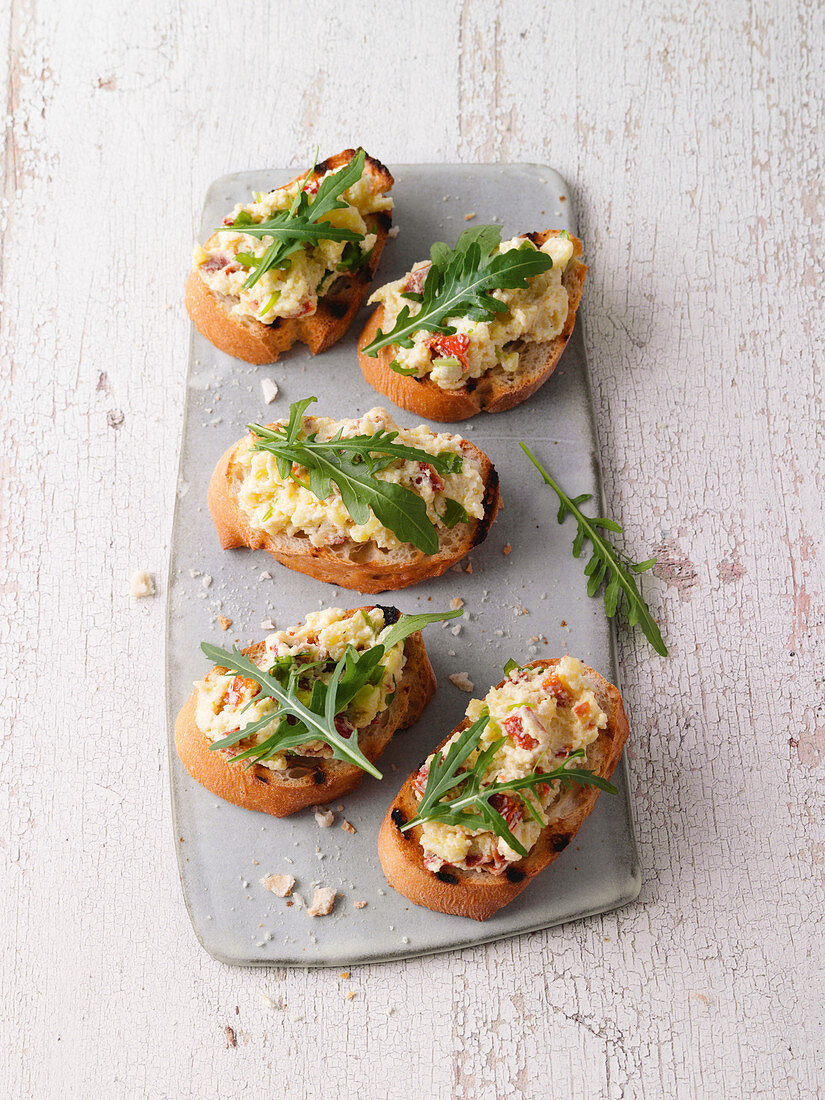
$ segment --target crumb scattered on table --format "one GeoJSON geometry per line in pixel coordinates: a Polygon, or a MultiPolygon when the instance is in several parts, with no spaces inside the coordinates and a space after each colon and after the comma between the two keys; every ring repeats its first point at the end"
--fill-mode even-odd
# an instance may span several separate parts
{"type": "Polygon", "coordinates": [[[227,631],[232,626],[233,620],[223,615],[220,615],[218,620],[222,630],[227,631]]]}
{"type": "Polygon", "coordinates": [[[129,595],[134,598],[141,598],[155,596],[155,587],[154,580],[151,574],[144,570],[137,570],[131,577],[129,589],[129,595]]]}
{"type": "Polygon", "coordinates": [[[260,383],[264,401],[268,404],[272,403],[278,396],[280,391],[276,382],[269,378],[263,378],[260,383]]]}

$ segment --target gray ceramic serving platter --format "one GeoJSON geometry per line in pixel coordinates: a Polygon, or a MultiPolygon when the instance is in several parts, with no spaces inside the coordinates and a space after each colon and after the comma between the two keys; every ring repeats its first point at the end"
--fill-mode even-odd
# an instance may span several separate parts
{"type": "MultiPolygon", "coordinates": [[[[365,598],[287,570],[261,551],[221,551],[206,506],[206,488],[213,465],[249,421],[270,421],[286,415],[289,403],[312,393],[320,399],[312,411],[336,417],[357,416],[375,405],[387,405],[402,425],[420,422],[370,389],[357,366],[355,342],[369,311],[365,308],[346,338],[315,359],[300,344],[274,365],[254,367],[220,353],[192,329],[186,408],[168,583],[167,696],[174,835],[185,902],[200,944],[217,960],[240,965],[333,966],[398,959],[466,947],[542,929],[629,903],[639,895],[640,876],[625,763],[617,771],[618,796],[603,795],[571,845],[517,900],[485,923],[431,912],[413,905],[386,885],[375,849],[380,822],[402,780],[462,717],[469,698],[448,680],[449,673],[466,672],[480,695],[500,679],[508,656],[520,661],[571,652],[618,684],[613,631],[600,600],[587,599],[581,561],[571,557],[572,521],[557,525],[555,499],[516,444],[524,439],[571,493],[602,493],[581,319],[554,376],[528,403],[509,412],[439,429],[463,432],[490,455],[500,474],[502,509],[488,539],[471,556],[472,572],[454,569],[439,579],[387,596],[365,598]],[[209,670],[199,642],[245,645],[264,637],[266,617],[285,628],[322,606],[352,607],[374,600],[412,611],[447,609],[453,596],[466,601],[459,636],[435,624],[424,635],[440,688],[417,726],[396,736],[381,760],[382,782],[367,777],[357,791],[343,799],[332,828],[320,829],[310,811],[279,820],[225,803],[198,785],[182,768],[173,747],[173,720],[195,681],[209,670]],[[332,915],[311,919],[300,905],[276,898],[259,884],[260,877],[273,872],[294,874],[297,892],[309,902],[315,885],[332,886],[339,895],[332,915]],[[275,379],[282,393],[272,405],[263,404],[260,383],[263,378],[275,379]],[[228,632],[220,628],[219,615],[233,620],[228,632]],[[339,828],[344,819],[357,828],[354,835],[339,828]]],[[[452,244],[466,226],[502,220],[504,239],[518,232],[548,227],[575,230],[574,213],[566,183],[551,169],[535,165],[427,166],[395,167],[395,221],[400,235],[388,242],[377,279],[397,279],[439,239],[452,244]]],[[[295,172],[274,169],[224,176],[208,188],[201,229],[205,236],[238,201],[291,179],[295,172]]]]}

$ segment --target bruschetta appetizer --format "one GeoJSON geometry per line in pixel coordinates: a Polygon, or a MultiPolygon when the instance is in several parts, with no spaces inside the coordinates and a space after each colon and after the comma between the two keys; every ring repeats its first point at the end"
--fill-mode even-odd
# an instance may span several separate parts
{"type": "Polygon", "coordinates": [[[399,589],[442,574],[484,540],[495,517],[499,500],[497,473],[486,455],[461,436],[435,433],[426,427],[399,429],[385,410],[376,407],[358,419],[333,420],[304,414],[313,397],[290,405],[290,419],[265,426],[252,424],[248,435],[230,448],[219,461],[209,486],[209,509],[223,548],[262,548],[287,567],[337,585],[367,593],[399,589]]]}
{"type": "Polygon", "coordinates": [[[499,226],[480,226],[463,233],[453,250],[441,243],[433,245],[430,260],[416,263],[406,276],[377,290],[369,300],[378,305],[359,339],[359,360],[365,380],[399,407],[444,423],[468,418],[480,412],[501,412],[527,400],[552,374],[572,333],[587,267],[580,261],[582,242],[563,231],[532,233],[501,242],[499,226]]]}
{"type": "Polygon", "coordinates": [[[381,779],[375,764],[395,732],[415,723],[435,691],[436,683],[420,631],[430,622],[456,617],[456,612],[406,616],[393,607],[373,606],[350,610],[328,609],[308,615],[302,627],[276,632],[249,649],[227,651],[205,644],[201,648],[217,664],[195,687],[175,722],[175,749],[187,771],[209,791],[232,803],[279,817],[338,798],[356,788],[366,772],[381,779]]]}
{"type": "Polygon", "coordinates": [[[348,149],[314,166],[311,171],[268,193],[255,193],[248,204],[238,204],[203,244],[196,247],[185,293],[186,308],[197,329],[221,351],[254,364],[271,363],[299,340],[315,354],[328,348],[343,336],[361,305],[378,264],[391,224],[393,203],[388,194],[394,181],[386,167],[360,150],[348,149]]]}
{"type": "Polygon", "coordinates": [[[389,884],[419,906],[483,921],[517,897],[540,871],[547,867],[570,842],[593,807],[600,790],[614,791],[609,782],[629,733],[627,720],[619,690],[578,660],[567,656],[560,659],[539,660],[522,667],[508,661],[505,678],[484,697],[470,701],[465,719],[407,781],[385,816],[379,835],[379,855],[389,884]]]}

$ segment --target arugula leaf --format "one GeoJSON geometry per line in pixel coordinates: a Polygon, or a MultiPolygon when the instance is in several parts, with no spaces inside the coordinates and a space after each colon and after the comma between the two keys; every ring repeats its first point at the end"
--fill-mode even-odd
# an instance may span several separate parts
{"type": "Polygon", "coordinates": [[[428,555],[437,553],[439,545],[437,530],[429,518],[424,500],[415,493],[400,485],[377,478],[375,474],[396,459],[424,463],[431,466],[441,475],[460,471],[464,464],[460,455],[450,452],[433,455],[423,450],[395,442],[399,432],[380,430],[373,434],[342,438],[340,430],[331,440],[319,440],[313,432],[303,439],[299,438],[304,411],[316,398],[310,397],[290,405],[290,417],[286,427],[269,428],[253,423],[246,426],[255,437],[254,449],[273,453],[280,477],[298,479],[292,472],[294,462],[309,472],[309,489],[320,501],[328,498],[333,482],[340,492],[343,504],[354,521],[360,525],[368,521],[370,509],[379,521],[403,542],[411,543],[428,555]]]}
{"type": "Polygon", "coordinates": [[[593,518],[585,516],[578,507],[590,498],[590,494],[582,494],[574,498],[568,497],[557,483],[538,461],[526,445],[521,441],[520,446],[538,470],[546,484],[554,490],[560,502],[557,518],[561,525],[569,513],[576,519],[577,531],[573,544],[573,556],[579,558],[585,539],[590,540],[593,550],[584,572],[588,578],[587,595],[593,598],[604,584],[604,598],[606,613],[611,618],[615,615],[623,594],[628,606],[628,619],[630,627],[639,624],[644,634],[656,652],[663,656],[667,656],[667,649],[659,629],[631,574],[645,572],[657,563],[655,558],[639,563],[634,563],[618,550],[600,533],[600,529],[621,533],[623,528],[614,521],[603,517],[593,518]]]}
{"type": "Polygon", "coordinates": [[[408,376],[417,374],[418,368],[414,367],[402,367],[397,360],[393,360],[390,364],[390,369],[399,374],[402,375],[408,376]]]}
{"type": "Polygon", "coordinates": [[[390,627],[381,644],[388,650],[414,633],[432,623],[449,620],[463,615],[463,609],[441,612],[413,614],[404,614],[390,627]]]}
{"type": "Polygon", "coordinates": [[[353,273],[361,269],[369,260],[372,251],[364,251],[355,243],[349,242],[345,246],[340,260],[336,267],[337,272],[353,273]]]}
{"type": "MultiPolygon", "coordinates": [[[[275,724],[273,731],[266,740],[233,757],[233,763],[247,759],[255,762],[314,740],[321,740],[332,748],[335,757],[356,765],[377,778],[382,774],[363,756],[357,742],[357,730],[350,740],[342,736],[335,727],[335,717],[342,713],[363,687],[380,683],[385,671],[380,662],[385,653],[428,624],[462,615],[461,610],[402,616],[389,629],[382,642],[360,652],[350,645],[334,665],[328,684],[322,680],[318,671],[333,662],[324,660],[302,662],[292,655],[276,659],[267,671],[261,669],[235,647],[231,652],[207,643],[201,643],[202,652],[217,664],[253,680],[260,686],[262,695],[276,702],[275,710],[210,745],[211,751],[227,748],[247,739],[260,730],[275,724]],[[300,682],[310,672],[315,672],[308,706],[299,698],[300,682]]],[[[261,696],[256,694],[247,704],[246,709],[261,696]]]]}
{"type": "Polygon", "coordinates": [[[509,676],[510,673],[515,670],[520,670],[521,667],[517,663],[514,659],[510,658],[505,664],[504,669],[505,676],[509,676]]]}
{"type": "Polygon", "coordinates": [[[412,335],[421,330],[447,335],[455,333],[456,329],[443,323],[450,316],[461,316],[480,321],[487,321],[496,313],[507,312],[507,306],[490,294],[497,289],[526,288],[528,279],[552,268],[552,258],[527,240],[517,248],[493,255],[494,250],[500,243],[501,227],[492,225],[482,225],[463,231],[453,250],[441,241],[431,246],[431,264],[421,293],[404,292],[403,296],[421,307],[414,313],[405,305],[398,314],[393,329],[385,334],[380,328],[375,337],[363,350],[364,354],[374,358],[380,349],[389,345],[413,347],[412,335]]]}
{"type": "Polygon", "coordinates": [[[338,197],[361,178],[365,162],[365,151],[361,148],[344,168],[323,179],[315,196],[311,197],[304,188],[315,167],[307,174],[289,209],[276,212],[269,218],[256,223],[248,212],[242,211],[231,225],[218,226],[217,232],[232,231],[259,238],[270,237],[272,242],[261,259],[245,252],[242,264],[254,268],[244,284],[244,289],[250,289],[270,269],[287,267],[290,256],[306,247],[318,244],[321,240],[342,241],[353,243],[363,241],[365,235],[343,227],[335,226],[324,219],[334,210],[346,208],[348,204],[338,197]]]}
{"type": "Polygon", "coordinates": [[[465,523],[469,522],[469,515],[463,506],[458,502],[450,498],[445,498],[445,509],[441,517],[443,522],[448,528],[452,528],[459,523],[465,523]]]}
{"type": "Polygon", "coordinates": [[[347,663],[347,652],[337,662],[329,685],[323,685],[321,680],[315,680],[315,686],[321,685],[325,708],[319,712],[308,707],[299,699],[291,680],[286,689],[278,680],[261,669],[235,647],[231,652],[203,642],[201,648],[205,655],[216,663],[258,683],[263,695],[274,700],[278,706],[274,715],[268,716],[270,722],[280,717],[291,716],[299,720],[294,726],[281,721],[276,730],[264,745],[256,746],[248,753],[258,759],[276,752],[296,747],[310,740],[321,740],[332,748],[334,757],[354,764],[380,780],[383,776],[363,754],[357,744],[345,738],[335,729],[336,695],[341,676],[347,663]],[[332,720],[328,717],[332,707],[332,720]]]}
{"type": "Polygon", "coordinates": [[[501,838],[524,859],[529,853],[515,837],[502,816],[490,802],[496,794],[515,794],[533,818],[541,823],[541,817],[526,792],[535,794],[538,785],[559,782],[565,785],[595,786],[610,793],[616,793],[616,788],[604,778],[587,769],[566,767],[569,761],[586,755],[582,748],[571,753],[564,765],[547,772],[535,771],[518,779],[483,785],[483,778],[495,754],[507,738],[495,741],[469,765],[468,759],[478,747],[482,734],[490,719],[487,712],[460,734],[448,748],[445,756],[440,749],[432,758],[424,791],[415,816],[400,828],[404,831],[428,821],[490,832],[501,838]]]}

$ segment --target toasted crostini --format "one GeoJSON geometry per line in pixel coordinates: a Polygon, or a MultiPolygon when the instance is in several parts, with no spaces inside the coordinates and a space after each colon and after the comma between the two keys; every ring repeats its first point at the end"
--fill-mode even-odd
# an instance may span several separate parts
{"type": "Polygon", "coordinates": [[[593,808],[600,789],[612,790],[608,781],[618,762],[629,731],[620,692],[593,670],[568,656],[510,668],[507,676],[481,700],[471,700],[464,720],[408,780],[387,812],[379,834],[379,855],[389,883],[413,902],[434,910],[484,921],[519,895],[567,846],[593,808]]]}
{"type": "Polygon", "coordinates": [[[402,616],[395,607],[371,606],[352,610],[328,609],[310,614],[302,626],[274,633],[248,649],[230,652],[203,645],[208,656],[228,663],[216,665],[196,686],[178,716],[175,728],[175,747],[186,770],[203,786],[228,802],[281,817],[310,805],[328,802],[357,788],[366,770],[381,777],[374,765],[396,731],[416,722],[437,687],[418,626],[453,615],[402,616]],[[327,715],[327,697],[331,691],[334,697],[327,715]]]}
{"type": "Polygon", "coordinates": [[[377,267],[392,221],[392,199],[387,195],[394,181],[386,167],[360,150],[348,149],[316,165],[311,172],[267,193],[256,193],[248,204],[238,204],[223,223],[195,252],[184,295],[187,310],[198,331],[225,353],[255,364],[272,362],[299,340],[315,354],[328,348],[343,336],[361,305],[377,267]]]}
{"type": "Polygon", "coordinates": [[[376,407],[358,419],[335,420],[301,414],[312,399],[292,404],[290,419],[267,426],[250,425],[250,434],[231,447],[218,462],[209,486],[209,508],[223,547],[263,548],[286,567],[365,594],[398,589],[441,574],[485,539],[499,504],[498,476],[488,457],[461,436],[435,433],[426,427],[399,429],[385,410],[376,407]]]}
{"type": "Polygon", "coordinates": [[[461,237],[454,252],[433,250],[434,261],[418,262],[406,276],[377,290],[369,301],[378,305],[359,338],[359,362],[365,379],[379,392],[404,409],[441,422],[463,420],[482,411],[499,413],[527,400],[552,375],[573,330],[587,268],[580,260],[582,242],[563,231],[533,233],[494,245],[497,227],[478,227],[495,231],[485,246],[483,237],[464,248],[461,237]],[[452,280],[449,263],[455,264],[478,244],[478,259],[465,260],[465,265],[479,264],[479,280],[490,269],[486,287],[477,295],[452,286],[460,278],[472,282],[462,271],[452,280]],[[517,281],[507,269],[504,275],[494,274],[501,257],[518,256],[520,263],[531,249],[553,265],[517,281]],[[404,335],[407,345],[384,342],[406,308],[410,311],[404,335]],[[413,327],[420,314],[436,319],[436,330],[413,327]],[[440,288],[429,293],[427,282],[435,262],[440,288]],[[452,312],[439,313],[439,302],[458,301],[452,312]],[[492,247],[484,269],[484,251],[492,247]]]}

